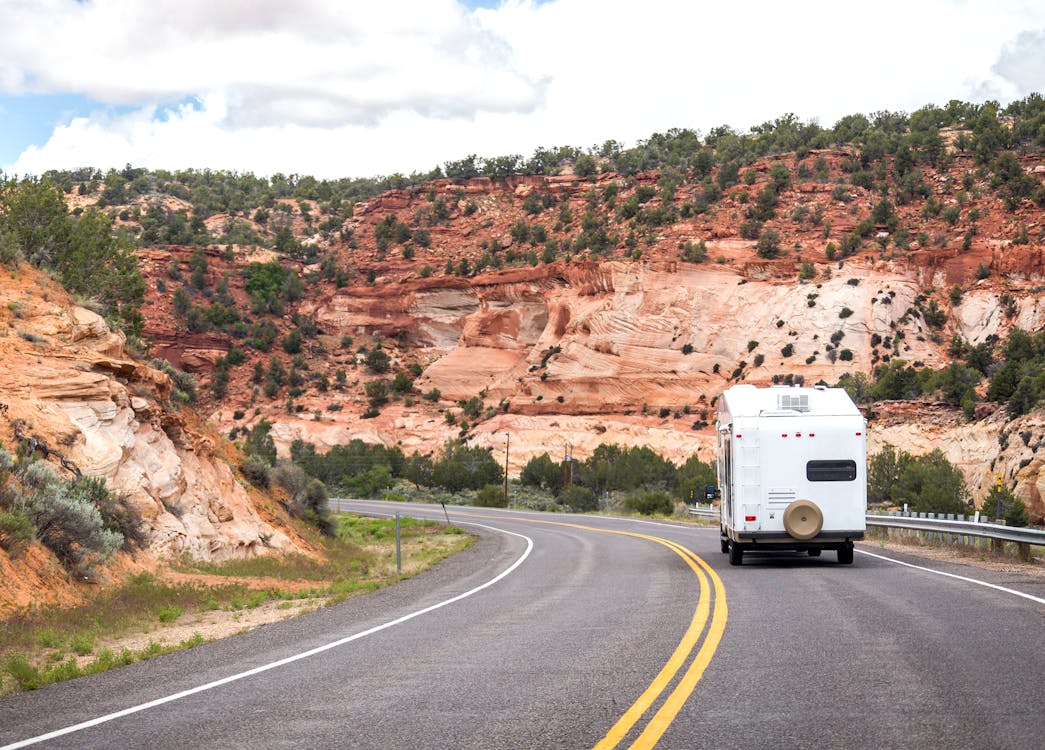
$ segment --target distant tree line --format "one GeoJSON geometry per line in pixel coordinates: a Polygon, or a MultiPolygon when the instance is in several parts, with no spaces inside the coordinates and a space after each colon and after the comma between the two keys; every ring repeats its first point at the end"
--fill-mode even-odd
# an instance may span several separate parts
{"type": "Polygon", "coordinates": [[[521,484],[548,491],[575,510],[594,510],[598,508],[598,499],[605,493],[624,493],[626,506],[641,513],[671,513],[676,501],[693,502],[703,498],[704,486],[717,484],[714,466],[692,456],[679,466],[645,446],[626,447],[615,444],[600,444],[584,461],[556,462],[546,453],[531,459],[522,469],[520,477],[521,484]]]}
{"type": "MultiPolygon", "coordinates": [[[[287,220],[296,200],[301,217],[312,230],[331,236],[339,231],[353,204],[393,189],[416,188],[435,179],[465,180],[477,177],[500,179],[521,175],[553,175],[570,167],[578,178],[587,179],[602,171],[631,176],[657,169],[662,172],[661,198],[668,205],[681,182],[700,183],[694,206],[698,210],[741,179],[741,168],[762,157],[793,152],[800,159],[814,149],[855,148],[857,154],[842,164],[854,184],[870,189],[880,182],[888,158],[897,183],[897,203],[928,194],[920,169],[945,167],[952,156],[941,130],[954,127],[960,130],[952,145],[960,152],[972,154],[991,174],[991,183],[1010,208],[1028,199],[1045,206],[1045,187],[1020,169],[1018,155],[1045,150],[1045,98],[1037,92],[1004,107],[994,100],[979,104],[952,100],[944,106],[927,105],[912,113],[883,111],[845,115],[829,128],[788,113],[741,132],[728,125],[713,127],[705,134],[682,127],[655,134],[628,149],[613,139],[587,149],[571,146],[539,147],[528,158],[518,154],[484,157],[472,154],[423,172],[366,178],[318,179],[310,176],[275,174],[268,178],[219,170],[147,170],[130,166],[105,172],[89,168],[46,172],[44,178],[62,192],[99,193],[98,207],[117,206],[144,199],[148,210],[125,217],[140,222],[140,241],[145,243],[204,244],[210,241],[202,221],[216,214],[247,215],[269,232],[282,248],[297,253],[287,220]],[[161,199],[167,195],[191,203],[191,212],[169,208],[161,199]],[[312,214],[311,203],[318,207],[319,216],[312,214]]],[[[773,216],[777,193],[786,187],[784,164],[752,205],[748,222],[751,239],[760,238],[762,222],[773,216]]],[[[672,220],[666,204],[645,213],[635,204],[622,204],[621,210],[653,226],[672,220]]],[[[224,236],[227,242],[250,242],[263,239],[250,224],[238,220],[227,223],[224,236]]],[[[877,218],[894,225],[885,202],[877,218]]],[[[773,254],[772,238],[767,238],[761,252],[773,254]]],[[[809,174],[826,180],[826,172],[819,167],[809,174]]],[[[439,222],[439,206],[433,206],[432,219],[439,222]]],[[[407,230],[391,226],[405,240],[407,230]]],[[[425,243],[424,231],[414,241],[425,243]]]]}
{"type": "MultiPolygon", "coordinates": [[[[312,443],[296,439],[291,445],[289,462],[278,462],[270,435],[271,426],[264,420],[249,431],[244,445],[248,458],[243,470],[257,485],[276,480],[272,472],[284,463],[292,463],[308,476],[341,493],[359,497],[376,497],[393,488],[399,479],[421,488],[439,489],[455,494],[466,490],[477,491],[480,504],[503,505],[504,470],[488,448],[468,446],[458,439],[446,442],[436,456],[405,455],[400,448],[366,443],[358,438],[320,454],[312,443]]],[[[598,508],[598,497],[607,492],[627,494],[625,504],[642,513],[671,513],[677,500],[692,501],[703,497],[705,486],[716,484],[714,467],[694,456],[678,466],[643,445],[631,448],[605,444],[597,447],[588,459],[568,464],[553,461],[546,453],[531,459],[522,469],[520,481],[523,486],[545,491],[560,503],[580,512],[598,508]]]]}

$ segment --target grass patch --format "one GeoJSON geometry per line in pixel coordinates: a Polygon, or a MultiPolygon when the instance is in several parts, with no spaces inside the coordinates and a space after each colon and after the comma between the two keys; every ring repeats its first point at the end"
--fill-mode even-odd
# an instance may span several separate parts
{"type": "Polygon", "coordinates": [[[208,587],[191,584],[172,584],[161,582],[152,574],[144,573],[130,577],[122,586],[101,589],[88,603],[72,608],[64,608],[52,605],[26,608],[0,622],[0,653],[16,650],[28,650],[35,646],[54,647],[76,639],[82,644],[87,638],[92,642],[98,634],[113,636],[146,630],[155,624],[158,612],[174,605],[187,612],[206,609],[205,603],[220,607],[238,593],[242,595],[248,588],[240,582],[208,587]]]}
{"type": "MultiPolygon", "coordinates": [[[[336,516],[336,538],[322,538],[316,544],[321,547],[325,560],[305,555],[269,556],[212,563],[183,560],[177,568],[182,572],[224,576],[232,578],[269,578],[278,581],[321,582],[325,585],[297,591],[281,590],[277,587],[266,592],[268,598],[298,598],[327,595],[340,595],[371,591],[387,582],[390,575],[394,578],[394,550],[395,536],[394,521],[343,514],[336,516]]],[[[400,532],[405,574],[412,575],[425,569],[441,559],[470,545],[472,540],[457,527],[449,527],[437,522],[400,518],[400,532]]],[[[233,609],[250,608],[254,606],[248,597],[236,597],[233,609]]]]}
{"type": "MultiPolygon", "coordinates": [[[[196,583],[167,583],[148,573],[134,575],[118,587],[102,588],[88,603],[72,608],[50,606],[26,608],[0,622],[0,695],[99,672],[205,642],[200,633],[171,646],[154,639],[138,650],[100,648],[95,652],[98,640],[109,643],[124,636],[151,632],[180,620],[206,612],[225,611],[232,620],[271,601],[281,602],[279,608],[290,609],[294,600],[317,599],[323,604],[335,604],[358,594],[373,591],[396,580],[394,520],[339,515],[335,538],[316,538],[322,557],[304,555],[268,556],[214,564],[183,560],[174,567],[181,572],[227,577],[229,582],[215,585],[196,583]],[[249,579],[266,578],[264,589],[249,585],[249,579]]],[[[403,577],[414,575],[449,555],[468,547],[475,540],[454,527],[402,518],[403,577]]]]}
{"type": "Polygon", "coordinates": [[[198,632],[192,637],[174,646],[165,646],[153,640],[144,648],[136,652],[123,648],[118,654],[108,649],[101,649],[94,659],[81,666],[75,657],[50,659],[48,664],[37,666],[22,653],[11,653],[3,660],[3,670],[10,679],[17,690],[33,690],[46,685],[87,675],[95,674],[173,651],[193,647],[203,643],[203,637],[198,632]]]}
{"type": "Polygon", "coordinates": [[[89,633],[80,633],[73,636],[70,640],[70,647],[72,651],[78,655],[83,656],[87,655],[93,652],[94,648],[94,636],[89,633]]]}
{"type": "Polygon", "coordinates": [[[232,560],[217,563],[183,560],[176,568],[182,572],[224,576],[232,578],[271,578],[283,581],[329,581],[330,571],[328,563],[303,554],[292,554],[280,557],[273,555],[246,559],[232,560]]]}
{"type": "Polygon", "coordinates": [[[175,621],[183,614],[184,610],[176,605],[172,605],[161,608],[158,613],[158,618],[161,623],[170,623],[175,621]]]}
{"type": "Polygon", "coordinates": [[[56,629],[48,627],[42,629],[38,634],[38,643],[41,647],[48,648],[57,648],[62,645],[64,639],[56,629]]]}
{"type": "Polygon", "coordinates": [[[1018,543],[1012,542],[1002,542],[996,547],[991,539],[977,536],[884,527],[876,527],[868,526],[866,536],[867,541],[888,542],[914,547],[945,549],[950,549],[963,556],[988,561],[1018,562],[1025,564],[1038,564],[1045,559],[1045,546],[1037,545],[1029,545],[1029,559],[1020,558],[1018,543]]]}

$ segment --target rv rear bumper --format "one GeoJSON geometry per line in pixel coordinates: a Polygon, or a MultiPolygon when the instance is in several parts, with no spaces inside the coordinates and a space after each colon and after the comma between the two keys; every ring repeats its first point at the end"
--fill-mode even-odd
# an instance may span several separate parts
{"type": "Polygon", "coordinates": [[[762,531],[746,532],[734,531],[730,535],[735,541],[756,546],[763,545],[767,547],[774,546],[786,546],[792,548],[818,547],[827,544],[837,544],[865,539],[865,530],[831,530],[806,540],[797,540],[785,531],[762,531]]]}

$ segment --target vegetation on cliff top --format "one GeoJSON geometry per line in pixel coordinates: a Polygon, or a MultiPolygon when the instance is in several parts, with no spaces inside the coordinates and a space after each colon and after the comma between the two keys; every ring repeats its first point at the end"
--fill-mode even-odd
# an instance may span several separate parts
{"type": "Polygon", "coordinates": [[[28,178],[19,182],[8,180],[0,184],[0,264],[13,267],[23,260],[55,274],[68,290],[100,305],[107,315],[134,337],[141,333],[143,323],[140,311],[144,296],[145,285],[134,254],[134,240],[124,232],[114,232],[112,218],[95,207],[75,215],[69,212],[63,195],[50,179],[28,178]]]}

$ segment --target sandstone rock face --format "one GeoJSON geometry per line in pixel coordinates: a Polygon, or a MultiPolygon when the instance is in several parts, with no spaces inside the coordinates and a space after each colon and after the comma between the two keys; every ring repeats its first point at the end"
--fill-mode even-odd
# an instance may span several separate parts
{"type": "MultiPolygon", "coordinates": [[[[874,225],[853,254],[839,250],[848,235],[867,220],[882,197],[849,177],[856,150],[844,148],[766,157],[746,167],[745,178],[706,205],[701,185],[685,179],[669,197],[655,171],[626,175],[603,172],[583,181],[570,174],[432,181],[358,202],[337,232],[317,232],[293,201],[282,202],[299,240],[319,246],[321,261],[305,269],[298,258],[207,251],[210,286],[224,279],[241,312],[250,308],[243,272],[246,263],[279,260],[285,269],[308,275],[305,298],[266,318],[285,336],[307,316],[318,330],[300,355],[289,355],[277,345],[261,354],[231,332],[188,333],[163,294],[149,295],[145,311],[155,352],[200,375],[203,400],[216,358],[234,346],[245,350],[246,365],[233,368],[222,403],[210,403],[210,421],[229,435],[267,419],[283,456],[294,439],[314,442],[319,450],[357,438],[430,454],[454,437],[498,450],[510,432],[509,468],[514,475],[529,458],[547,451],[557,458],[571,446],[580,460],[599,442],[648,446],[676,460],[711,456],[716,397],[737,381],[764,385],[785,378],[834,383],[845,373],[871,374],[876,366],[898,358],[933,369],[948,365],[952,336],[976,344],[1007,336],[1015,326],[1033,332],[1045,325],[1045,267],[1039,241],[1012,244],[1020,226],[1038,231],[1040,209],[1028,201],[1008,211],[967,151],[923,174],[934,201],[956,204],[955,185],[964,184],[967,192],[957,224],[925,210],[921,199],[895,206],[898,225],[874,225]],[[777,257],[762,258],[742,228],[754,197],[781,164],[793,175],[769,224],[781,234],[777,257]],[[372,409],[364,389],[373,380],[412,371],[414,390],[372,409]],[[378,242],[378,227],[391,218],[428,233],[426,241],[378,242]],[[295,370],[300,387],[267,387],[263,372],[273,359],[295,370]],[[368,370],[364,351],[380,344],[393,361],[388,373],[368,370]],[[623,208],[642,188],[644,217],[626,218],[623,208]],[[462,402],[482,401],[481,413],[463,419],[462,402]],[[606,233],[602,244],[585,237],[595,226],[606,233]],[[823,176],[810,170],[822,161],[823,176]]],[[[909,413],[883,436],[915,452],[941,447],[963,470],[980,498],[1001,465],[1019,475],[1018,490],[1036,486],[1037,453],[1010,458],[987,404],[980,404],[976,423],[936,424],[941,415],[909,413]]],[[[172,258],[184,265],[195,249],[174,247],[141,251],[147,277],[168,282],[172,258]]],[[[1025,158],[1026,169],[1037,169],[1040,155],[1025,158]]]]}
{"type": "Polygon", "coordinates": [[[163,556],[184,554],[212,560],[298,549],[296,543],[282,530],[261,518],[249,493],[225,463],[214,456],[206,441],[184,429],[178,414],[163,405],[170,392],[170,379],[164,374],[123,357],[123,337],[113,334],[100,316],[85,309],[30,301],[16,288],[0,288],[0,310],[8,297],[19,296],[20,329],[42,339],[31,345],[26,338],[9,335],[0,339],[0,401],[7,406],[0,428],[4,446],[13,451],[12,425],[16,419],[88,475],[105,477],[114,491],[123,494],[136,506],[146,524],[150,552],[163,556]]]}
{"type": "Polygon", "coordinates": [[[883,402],[875,405],[875,418],[869,430],[869,452],[873,454],[887,444],[916,456],[938,449],[962,472],[977,506],[981,508],[984,497],[999,480],[1024,502],[1032,518],[1045,518],[1045,475],[1042,471],[1045,442],[1045,423],[1040,414],[1027,416],[1008,423],[1000,410],[986,418],[970,422],[963,418],[960,411],[941,404],[920,404],[908,402],[883,402]]]}
{"type": "MultiPolygon", "coordinates": [[[[510,470],[517,472],[527,460],[546,451],[559,460],[570,445],[581,460],[602,442],[649,446],[678,462],[695,453],[712,460],[716,395],[735,381],[769,384],[773,376],[799,372],[807,382],[836,382],[844,372],[865,372],[894,357],[939,369],[951,360],[946,350],[954,333],[975,344],[994,336],[1004,337],[1015,325],[1033,331],[1045,325],[1045,299],[1040,295],[1015,295],[1008,311],[996,288],[974,287],[945,312],[943,328],[930,328],[923,315],[926,285],[946,283],[941,273],[899,263],[853,261],[811,282],[795,284],[793,270],[768,261],[741,264],[692,264],[666,261],[556,264],[466,279],[452,278],[403,283],[392,290],[347,289],[312,307],[320,325],[331,331],[404,338],[427,366],[415,385],[421,394],[436,388],[446,403],[478,397],[501,412],[470,429],[471,441],[498,451],[511,432],[510,470]]],[[[948,409],[904,414],[872,423],[872,451],[887,442],[917,455],[939,447],[964,473],[977,499],[993,486],[1002,416],[970,423],[948,409]]],[[[325,414],[321,420],[271,413],[275,438],[283,451],[294,438],[315,442],[320,450],[356,438],[429,454],[460,431],[435,413],[416,413],[392,403],[374,420],[358,421],[325,414]]],[[[1038,488],[1037,457],[1005,455],[998,460],[1034,513],[1045,514],[1038,488]]]]}

